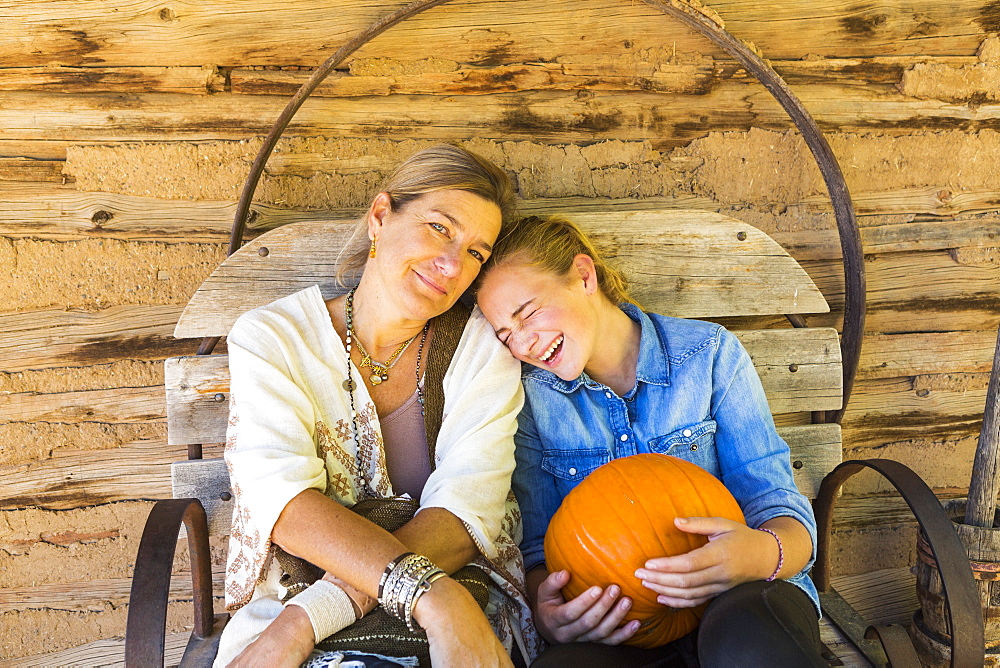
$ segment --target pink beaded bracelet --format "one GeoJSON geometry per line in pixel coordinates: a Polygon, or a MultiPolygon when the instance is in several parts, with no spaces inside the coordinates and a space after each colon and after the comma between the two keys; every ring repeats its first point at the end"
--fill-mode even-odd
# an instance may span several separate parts
{"type": "Polygon", "coordinates": [[[783,546],[781,541],[777,533],[767,528],[759,528],[758,530],[771,534],[777,542],[779,551],[779,556],[777,566],[774,571],[765,581],[770,582],[775,580],[782,568],[784,559],[783,546]]]}

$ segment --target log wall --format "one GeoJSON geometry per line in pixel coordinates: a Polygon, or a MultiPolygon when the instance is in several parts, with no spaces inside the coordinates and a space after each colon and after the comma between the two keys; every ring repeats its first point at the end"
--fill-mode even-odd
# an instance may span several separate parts
{"type": "MultiPolygon", "coordinates": [[[[347,38],[401,2],[161,2],[5,2],[0,23],[0,511],[0,660],[48,652],[122,634],[130,573],[150,500],[169,495],[169,462],[185,454],[166,444],[162,364],[165,357],[193,353],[198,343],[170,337],[182,306],[223,255],[236,197],[261,139],[296,87],[347,38]]],[[[750,221],[779,239],[815,278],[834,310],[809,322],[837,326],[842,312],[842,278],[832,212],[817,169],[790,120],[762,86],[712,44],[646,4],[616,0],[463,0],[443,5],[388,31],[357,52],[299,112],[270,162],[260,188],[251,235],[289,221],[346,215],[363,206],[386,169],[426,142],[457,141],[492,158],[515,177],[526,210],[680,207],[718,211],[750,221]]],[[[844,422],[845,457],[892,457],[911,465],[943,496],[962,496],[968,484],[1000,311],[1000,9],[987,0],[884,2],[719,0],[710,4],[734,35],[757,46],[812,113],[840,160],[857,208],[866,252],[869,316],[859,379],[844,422]]],[[[846,577],[913,563],[913,523],[881,483],[866,477],[849,487],[837,524],[836,571],[846,577]]],[[[182,630],[188,613],[175,603],[169,630],[182,630]]],[[[174,598],[189,596],[180,577],[174,598]]]]}

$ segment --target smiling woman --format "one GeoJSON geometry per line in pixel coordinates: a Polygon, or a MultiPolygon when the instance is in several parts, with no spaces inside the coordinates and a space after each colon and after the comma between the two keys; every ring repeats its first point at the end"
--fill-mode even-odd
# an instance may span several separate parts
{"type": "Polygon", "coordinates": [[[227,605],[236,611],[223,636],[215,665],[298,665],[313,652],[322,664],[325,650],[337,650],[366,665],[411,665],[433,661],[442,665],[508,666],[514,644],[529,661],[536,652],[537,638],[528,624],[518,552],[511,536],[518,526],[508,499],[514,461],[512,438],[522,400],[517,364],[497,341],[480,312],[472,313],[457,300],[474,281],[511,213],[514,192],[504,173],[478,155],[446,144],[421,151],[402,164],[374,198],[355,232],[351,258],[341,264],[361,275],[348,294],[324,301],[315,285],[241,316],[228,338],[233,391],[226,454],[236,499],[226,587],[227,605]]]}

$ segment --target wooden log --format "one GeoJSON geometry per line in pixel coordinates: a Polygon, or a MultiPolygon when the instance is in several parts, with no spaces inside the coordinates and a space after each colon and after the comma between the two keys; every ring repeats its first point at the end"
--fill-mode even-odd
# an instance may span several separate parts
{"type": "MultiPolygon", "coordinates": [[[[6,236],[69,240],[88,238],[111,238],[135,241],[221,242],[228,238],[235,212],[235,202],[212,200],[194,201],[163,199],[94,192],[81,192],[72,187],[35,183],[0,183],[0,205],[8,215],[0,223],[0,234],[6,236]]],[[[252,209],[257,215],[248,227],[247,238],[251,238],[264,231],[285,224],[304,220],[343,219],[357,212],[341,210],[319,212],[288,209],[268,204],[254,204],[252,209]]]]}
{"type": "Polygon", "coordinates": [[[0,181],[51,182],[64,184],[73,179],[61,173],[66,162],[59,160],[40,160],[23,157],[15,157],[13,158],[0,158],[0,181]]]}
{"type": "MultiPolygon", "coordinates": [[[[634,62],[624,63],[603,57],[593,57],[576,64],[570,56],[561,58],[558,63],[518,63],[487,67],[464,66],[452,61],[443,61],[440,68],[427,67],[428,71],[407,72],[405,66],[411,64],[400,62],[395,73],[391,65],[381,68],[387,72],[373,75],[338,73],[327,78],[312,95],[319,97],[349,97],[398,94],[413,95],[480,95],[533,90],[556,90],[653,91],[661,93],[692,94],[706,94],[714,84],[719,66],[709,57],[689,63],[649,62],[634,62]]],[[[254,70],[236,69],[231,72],[232,93],[243,94],[292,96],[310,78],[311,71],[254,70]]]]}
{"type": "Polygon", "coordinates": [[[194,353],[193,343],[180,341],[172,337],[172,330],[182,310],[180,306],[117,306],[95,313],[53,309],[5,314],[0,320],[0,365],[4,373],[51,367],[76,366],[108,363],[123,359],[160,360],[173,355],[194,353]]]}
{"type": "Polygon", "coordinates": [[[74,67],[49,66],[45,67],[0,67],[0,91],[42,91],[66,94],[86,94],[100,92],[123,93],[143,93],[158,92],[162,93],[207,94],[224,91],[225,77],[215,66],[191,67],[74,67]]]}
{"type": "MultiPolygon", "coordinates": [[[[620,265],[630,267],[635,298],[650,310],[686,317],[772,313],[818,313],[827,310],[822,297],[796,263],[771,239],[751,226],[722,215],[696,211],[606,213],[601,215],[579,213],[573,217],[620,265]],[[635,228],[645,230],[641,236],[632,233],[635,228]]],[[[327,299],[345,291],[335,281],[337,259],[351,221],[337,223],[306,223],[280,228],[250,242],[223,263],[195,293],[178,322],[175,337],[224,336],[238,316],[244,312],[317,283],[327,299]]]]}
{"type": "MultiPolygon", "coordinates": [[[[993,528],[995,519],[998,489],[1000,489],[1000,331],[998,333],[991,376],[987,392],[983,421],[973,466],[967,506],[964,517],[964,524],[974,527],[993,528]]],[[[1000,560],[1000,550],[993,552],[992,560],[1000,560]]]]}
{"type": "Polygon", "coordinates": [[[912,465],[915,457],[920,456],[922,467],[927,468],[937,479],[935,483],[964,488],[965,481],[952,479],[960,472],[963,479],[970,468],[974,448],[969,447],[966,461],[949,460],[944,468],[939,465],[937,471],[930,469],[936,460],[933,447],[942,443],[952,442],[978,433],[981,425],[981,409],[985,396],[985,389],[958,386],[952,389],[916,389],[912,378],[861,380],[855,386],[843,423],[845,448],[874,448],[875,452],[868,450],[863,456],[887,456],[885,452],[889,444],[912,444],[908,458],[893,456],[912,465]],[[947,481],[942,479],[943,469],[948,469],[947,481]]]}
{"type": "Polygon", "coordinates": [[[926,332],[895,334],[866,334],[858,371],[858,380],[881,379],[928,374],[984,373],[989,371],[989,355],[993,352],[994,341],[993,332],[977,331],[952,331],[948,332],[926,332]]]}
{"type": "MultiPolygon", "coordinates": [[[[171,490],[170,466],[175,461],[187,459],[186,448],[169,446],[164,440],[152,439],[126,444],[113,450],[58,450],[51,458],[0,470],[4,483],[5,495],[0,501],[0,510],[34,507],[52,509],[69,509],[127,500],[170,498],[171,490]]],[[[205,457],[221,456],[221,446],[205,446],[205,457]]]]}
{"type": "Polygon", "coordinates": [[[14,140],[0,137],[0,156],[11,158],[16,157],[47,161],[66,161],[66,147],[77,144],[71,140],[14,140]]]}
{"type": "MultiPolygon", "coordinates": [[[[98,192],[80,192],[73,187],[44,183],[0,183],[0,207],[9,214],[0,220],[0,236],[71,240],[87,238],[112,238],[139,241],[217,242],[227,240],[235,211],[234,202],[217,200],[194,201],[98,192]]],[[[954,216],[888,225],[861,225],[862,247],[871,254],[925,250],[984,247],[1000,243],[1000,221],[993,217],[963,216],[964,211],[954,216]]],[[[539,198],[519,201],[519,210],[526,214],[561,213],[572,217],[575,213],[675,209],[699,209],[718,212],[721,204],[703,196],[681,195],[673,197],[652,197],[639,200],[583,197],[539,198]]],[[[839,237],[831,222],[830,230],[774,231],[769,234],[799,261],[840,259],[839,237]]],[[[258,203],[251,208],[256,214],[247,229],[246,239],[281,225],[309,220],[344,220],[357,215],[356,209],[308,210],[258,203]]],[[[932,213],[933,204],[925,192],[903,191],[869,193],[852,191],[852,197],[865,199],[869,206],[860,216],[872,215],[932,213]]],[[[963,206],[986,207],[995,193],[982,191],[963,201],[963,206]]],[[[323,170],[319,157],[297,162],[297,171],[323,170]]],[[[829,200],[817,199],[809,202],[810,210],[829,211],[829,200]]]]}
{"type": "MultiPolygon", "coordinates": [[[[655,139],[663,147],[681,145],[714,131],[747,131],[752,127],[784,131],[793,125],[776,101],[748,83],[724,82],[705,95],[662,95],[635,90],[627,95],[592,90],[581,96],[574,91],[532,91],[472,96],[397,95],[361,98],[309,98],[291,122],[287,135],[360,137],[385,135],[438,140],[453,140],[485,137],[552,142],[655,139]]],[[[8,140],[145,141],[163,139],[164,135],[187,140],[238,139],[267,132],[287,100],[276,96],[145,94],[80,94],[68,99],[53,93],[10,91],[0,112],[0,130],[8,140]]],[[[989,127],[1000,117],[1000,104],[982,104],[972,111],[967,104],[911,99],[887,87],[870,86],[844,95],[841,86],[815,85],[796,92],[825,132],[868,132],[879,130],[895,133],[942,127],[966,128],[989,127]]]]}
{"type": "MultiPolygon", "coordinates": [[[[142,5],[124,6],[110,0],[97,0],[82,5],[61,0],[34,7],[16,4],[9,7],[0,45],[0,61],[27,67],[51,64],[121,66],[215,64],[224,65],[317,65],[352,34],[405,3],[399,0],[387,3],[322,2],[305,0],[290,15],[287,6],[276,0],[256,2],[252,8],[235,6],[220,0],[157,10],[142,5]]],[[[677,21],[644,4],[588,0],[545,2],[533,0],[499,3],[454,2],[415,17],[374,42],[362,53],[412,59],[443,48],[451,58],[467,62],[511,59],[534,60],[550,41],[593,52],[622,53],[675,43],[679,52],[709,50],[706,40],[681,27],[677,21]]],[[[931,0],[918,0],[902,6],[864,6],[847,13],[833,5],[808,7],[790,0],[762,5],[743,0],[725,0],[712,4],[735,36],[754,42],[771,59],[798,59],[808,54],[853,57],[928,54],[965,56],[975,52],[989,18],[979,3],[962,3],[946,7],[931,0]]]]}
{"type": "Polygon", "coordinates": [[[84,421],[118,423],[130,423],[162,420],[165,416],[165,405],[162,385],[147,387],[132,387],[70,392],[44,393],[25,392],[0,394],[0,414],[5,420],[17,421],[80,422],[84,421]]]}
{"type": "MultiPolygon", "coordinates": [[[[16,587],[0,588],[0,614],[31,609],[64,610],[78,612],[104,612],[109,604],[115,607],[128,604],[132,579],[128,578],[103,578],[79,582],[65,582],[40,584],[32,587],[16,587]]],[[[174,601],[192,600],[193,596],[190,570],[182,570],[174,573],[171,578],[169,600],[174,601]]],[[[225,566],[214,566],[213,571],[213,589],[221,594],[223,589],[225,566]]]]}
{"type": "MultiPolygon", "coordinates": [[[[866,265],[868,314],[866,324],[866,331],[885,333],[995,329],[1000,323],[1000,263],[963,262],[961,253],[941,250],[937,251],[886,254],[867,258],[866,265]]],[[[842,265],[832,262],[806,261],[801,263],[827,298],[834,312],[841,310],[843,289],[842,265]]],[[[810,325],[829,326],[829,320],[820,317],[810,319],[810,325]]]]}
{"type": "MultiPolygon", "coordinates": [[[[560,55],[545,62],[511,62],[489,67],[432,57],[421,60],[404,60],[392,58],[358,58],[351,61],[348,70],[332,73],[312,94],[319,97],[343,97],[398,94],[413,95],[474,95],[532,90],[643,90],[664,93],[703,94],[722,81],[734,79],[748,82],[747,72],[723,55],[678,54],[663,48],[642,50],[623,56],[605,53],[576,53],[576,44],[564,44],[560,55]]],[[[879,84],[898,85],[902,81],[919,77],[924,70],[945,73],[982,70],[979,58],[972,56],[934,57],[923,55],[917,56],[854,58],[817,58],[802,60],[771,60],[770,64],[794,91],[808,85],[835,84],[845,89],[879,84]]],[[[245,94],[291,96],[310,78],[313,69],[289,70],[274,68],[233,69],[230,76],[233,94],[245,94]]],[[[967,99],[976,91],[988,91],[994,86],[984,80],[978,88],[957,89],[948,99],[967,99]]],[[[908,95],[919,97],[904,88],[908,95]]]]}

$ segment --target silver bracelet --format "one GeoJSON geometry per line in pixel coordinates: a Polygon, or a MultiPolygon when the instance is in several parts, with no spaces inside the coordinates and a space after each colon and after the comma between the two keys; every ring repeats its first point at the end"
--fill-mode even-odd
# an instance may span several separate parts
{"type": "Polygon", "coordinates": [[[429,590],[434,581],[446,575],[444,571],[437,567],[426,557],[414,554],[404,554],[388,565],[380,582],[379,602],[387,613],[406,623],[408,629],[412,632],[417,632],[420,628],[413,618],[413,613],[417,600],[429,590]]]}

